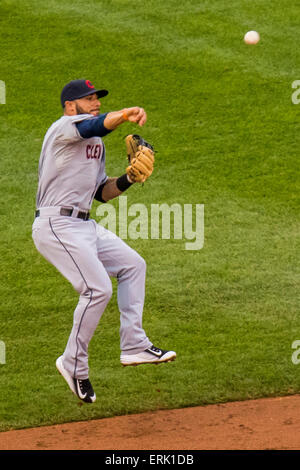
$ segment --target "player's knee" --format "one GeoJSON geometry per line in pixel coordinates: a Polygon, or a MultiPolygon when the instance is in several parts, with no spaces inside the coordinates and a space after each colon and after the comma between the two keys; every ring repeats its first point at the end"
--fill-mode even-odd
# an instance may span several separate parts
{"type": "Polygon", "coordinates": [[[112,284],[110,282],[110,286],[107,288],[106,293],[106,297],[108,301],[111,299],[113,292],[112,284]]]}
{"type": "Polygon", "coordinates": [[[146,270],[146,263],[144,259],[136,252],[132,252],[134,253],[131,253],[130,261],[128,265],[130,269],[140,272],[145,272],[146,270]]]}
{"type": "Polygon", "coordinates": [[[104,298],[107,303],[110,299],[111,299],[113,291],[112,286],[112,284],[110,280],[107,280],[110,282],[108,282],[103,286],[101,286],[100,292],[102,297],[104,298]]]}
{"type": "Polygon", "coordinates": [[[92,289],[92,296],[94,300],[95,301],[108,302],[110,299],[112,295],[113,290],[112,288],[112,284],[109,278],[105,281],[104,283],[102,279],[100,284],[100,282],[94,285],[92,289]]]}
{"type": "Polygon", "coordinates": [[[139,276],[143,275],[144,277],[146,270],[146,263],[144,259],[136,252],[132,250],[127,258],[126,263],[120,270],[118,274],[118,278],[121,279],[125,279],[129,277],[139,275],[139,276]]]}
{"type": "Polygon", "coordinates": [[[146,270],[146,261],[139,255],[138,254],[135,262],[135,264],[136,266],[139,271],[145,272],[146,270]]]}

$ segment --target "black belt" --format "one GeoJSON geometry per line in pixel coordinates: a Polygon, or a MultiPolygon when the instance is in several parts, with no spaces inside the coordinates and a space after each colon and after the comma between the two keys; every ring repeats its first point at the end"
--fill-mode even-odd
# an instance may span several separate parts
{"type": "MultiPolygon", "coordinates": [[[[88,220],[91,213],[83,211],[78,211],[77,215],[73,217],[79,218],[84,220],[88,220]]],[[[63,208],[63,206],[60,210],[60,215],[63,216],[72,216],[73,212],[74,209],[67,208],[63,208]]],[[[35,215],[37,217],[41,216],[40,215],[40,211],[38,210],[36,210],[35,215]]]]}

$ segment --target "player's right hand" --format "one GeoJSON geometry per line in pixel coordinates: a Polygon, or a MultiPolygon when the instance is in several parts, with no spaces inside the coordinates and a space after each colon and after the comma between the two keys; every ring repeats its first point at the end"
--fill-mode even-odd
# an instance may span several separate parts
{"type": "Polygon", "coordinates": [[[129,108],[125,108],[123,111],[123,114],[126,120],[130,121],[131,122],[136,123],[140,126],[142,126],[146,123],[147,119],[147,116],[146,112],[143,108],[139,107],[133,107],[129,108]]]}

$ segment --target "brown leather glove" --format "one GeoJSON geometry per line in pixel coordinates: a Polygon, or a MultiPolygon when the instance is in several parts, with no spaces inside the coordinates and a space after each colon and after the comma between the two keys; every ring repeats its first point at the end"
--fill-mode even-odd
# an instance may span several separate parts
{"type": "Polygon", "coordinates": [[[126,168],[126,172],[131,182],[144,183],[149,177],[152,173],[154,168],[154,150],[151,144],[144,140],[141,136],[137,135],[129,135],[125,138],[128,161],[130,165],[126,168]]]}

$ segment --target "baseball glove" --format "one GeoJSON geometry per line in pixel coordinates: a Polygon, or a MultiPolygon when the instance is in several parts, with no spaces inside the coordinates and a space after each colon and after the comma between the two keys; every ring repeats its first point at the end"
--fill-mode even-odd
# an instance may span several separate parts
{"type": "Polygon", "coordinates": [[[146,141],[141,136],[137,135],[127,135],[125,139],[127,154],[129,165],[126,170],[126,172],[131,182],[144,183],[149,177],[152,174],[154,165],[154,150],[151,144],[146,141]]]}

